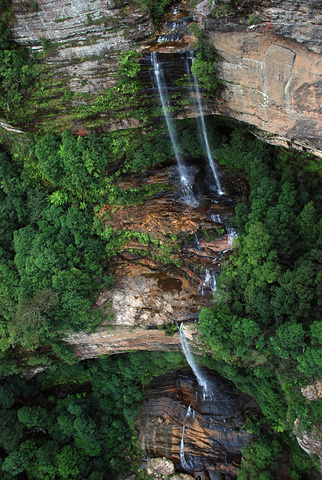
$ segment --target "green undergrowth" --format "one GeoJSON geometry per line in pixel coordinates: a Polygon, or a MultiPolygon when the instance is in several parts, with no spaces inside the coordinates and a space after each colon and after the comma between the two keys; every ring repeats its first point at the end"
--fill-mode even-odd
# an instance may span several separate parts
{"type": "Polygon", "coordinates": [[[213,96],[218,88],[222,83],[217,75],[217,64],[220,58],[214,47],[211,44],[208,35],[195,24],[192,24],[190,28],[197,40],[194,46],[195,52],[195,57],[192,64],[191,71],[198,79],[201,88],[205,90],[205,93],[213,96]]]}

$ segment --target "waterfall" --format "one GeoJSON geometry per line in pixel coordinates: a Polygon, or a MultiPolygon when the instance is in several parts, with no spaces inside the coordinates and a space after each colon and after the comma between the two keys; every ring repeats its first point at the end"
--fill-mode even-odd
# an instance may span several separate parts
{"type": "Polygon", "coordinates": [[[205,277],[201,285],[201,287],[198,287],[201,289],[201,293],[204,294],[204,289],[205,287],[209,289],[213,292],[215,292],[217,289],[216,275],[213,271],[212,273],[208,268],[206,268],[205,273],[205,277]]]}
{"type": "Polygon", "coordinates": [[[183,188],[184,198],[187,204],[194,206],[198,204],[193,194],[188,172],[178,148],[178,141],[174,125],[170,113],[170,103],[167,91],[167,87],[164,78],[162,67],[157,58],[157,52],[152,52],[151,57],[152,63],[154,67],[154,74],[162,107],[163,112],[176,159],[180,178],[180,181],[183,188]]]}
{"type": "Polygon", "coordinates": [[[228,246],[232,246],[234,242],[234,239],[237,238],[237,233],[235,229],[233,228],[227,228],[228,242],[228,246]]]}
{"type": "Polygon", "coordinates": [[[189,461],[186,460],[184,452],[184,439],[185,425],[183,425],[182,436],[181,435],[180,448],[180,459],[181,465],[184,470],[189,472],[190,471],[193,469],[193,465],[191,465],[189,461]]]}
{"type": "MultiPolygon", "coordinates": [[[[198,81],[196,75],[192,75],[193,79],[194,90],[195,96],[196,105],[199,112],[200,129],[202,133],[202,136],[206,150],[208,162],[213,174],[217,189],[218,193],[220,196],[224,194],[224,192],[221,187],[219,179],[213,158],[211,154],[210,148],[207,135],[203,111],[199,86],[198,81]]],[[[188,60],[189,58],[193,62],[193,57],[191,53],[191,56],[186,58],[186,67],[187,73],[189,80],[190,85],[191,83],[191,75],[188,60]]]]}
{"type": "Polygon", "coordinates": [[[189,405],[185,418],[185,420],[183,426],[180,444],[180,460],[182,468],[187,471],[192,471],[194,467],[194,464],[192,460],[188,460],[185,458],[184,447],[184,442],[185,424],[188,419],[189,421],[192,416],[193,421],[195,417],[195,413],[194,411],[191,407],[191,405],[189,405]]]}
{"type": "Polygon", "coordinates": [[[194,235],[194,236],[198,251],[199,250],[201,250],[201,245],[197,236],[195,232],[194,235]]]}
{"type": "Polygon", "coordinates": [[[189,345],[185,336],[182,330],[182,325],[181,323],[179,330],[181,343],[183,351],[185,355],[187,361],[193,371],[194,375],[196,376],[198,383],[202,388],[204,396],[205,396],[209,393],[208,390],[208,383],[201,370],[197,364],[194,359],[194,357],[190,350],[189,345]]]}
{"type": "Polygon", "coordinates": [[[219,214],[212,214],[211,216],[211,220],[216,223],[223,223],[223,221],[219,214]]]}

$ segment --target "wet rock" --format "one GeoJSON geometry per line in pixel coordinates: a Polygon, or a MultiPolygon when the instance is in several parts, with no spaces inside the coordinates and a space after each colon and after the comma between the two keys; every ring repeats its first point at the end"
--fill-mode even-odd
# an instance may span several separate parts
{"type": "Polygon", "coordinates": [[[254,412],[257,408],[255,402],[249,397],[238,391],[231,383],[219,377],[209,374],[209,380],[212,386],[212,393],[209,397],[203,398],[203,394],[196,382],[189,368],[170,372],[155,379],[146,388],[146,398],[139,413],[137,425],[138,435],[138,445],[147,456],[171,458],[177,468],[182,468],[181,462],[183,452],[185,457],[185,462],[191,466],[194,473],[202,472],[209,466],[215,467],[217,471],[235,476],[241,458],[240,449],[252,440],[252,435],[241,429],[247,413],[254,412]],[[183,430],[185,426],[183,439],[185,451],[181,452],[181,442],[183,430]],[[162,424],[158,421],[161,415],[163,419],[162,424]]]}
{"type": "Polygon", "coordinates": [[[194,476],[193,478],[191,475],[184,473],[176,473],[169,478],[172,480],[194,480],[194,476]]]}
{"type": "Polygon", "coordinates": [[[175,471],[174,463],[170,460],[162,458],[153,458],[148,460],[147,465],[147,473],[150,474],[168,475],[172,475],[175,471]]]}

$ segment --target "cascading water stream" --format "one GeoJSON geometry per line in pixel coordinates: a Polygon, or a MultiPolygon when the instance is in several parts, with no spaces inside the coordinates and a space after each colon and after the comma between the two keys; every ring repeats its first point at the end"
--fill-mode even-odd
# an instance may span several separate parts
{"type": "Polygon", "coordinates": [[[228,242],[228,246],[232,246],[236,237],[238,236],[236,230],[233,228],[229,228],[231,227],[227,228],[228,242]]]}
{"type": "Polygon", "coordinates": [[[189,345],[185,336],[182,330],[182,324],[181,324],[179,329],[181,345],[187,361],[197,379],[199,385],[202,387],[203,395],[206,396],[209,394],[209,389],[207,380],[203,374],[201,370],[195,361],[194,357],[190,350],[189,345]]]}
{"type": "Polygon", "coordinates": [[[166,85],[164,78],[162,67],[157,58],[157,52],[152,52],[151,56],[151,60],[154,67],[154,74],[162,107],[163,112],[176,159],[182,187],[186,203],[192,206],[197,206],[198,203],[193,195],[192,188],[187,170],[180,153],[178,149],[178,142],[176,133],[169,111],[170,104],[166,85]]]}
{"type": "Polygon", "coordinates": [[[194,466],[193,461],[191,460],[187,460],[185,456],[184,449],[184,436],[187,419],[188,420],[192,419],[193,421],[195,417],[195,413],[194,411],[191,407],[191,405],[189,405],[186,415],[185,420],[182,431],[181,439],[180,444],[180,460],[182,468],[187,471],[192,471],[194,466]]]}
{"type": "MultiPolygon", "coordinates": [[[[192,74],[194,88],[195,100],[196,105],[199,112],[200,129],[202,133],[202,136],[206,150],[207,157],[210,168],[211,168],[216,185],[218,193],[220,196],[224,194],[219,179],[213,158],[211,154],[205,123],[204,118],[203,108],[202,108],[200,91],[198,81],[196,75],[192,74]]],[[[190,59],[193,63],[193,58],[192,53],[190,57],[187,56],[186,61],[186,68],[190,85],[191,83],[191,76],[188,59],[190,59]]]]}
{"type": "Polygon", "coordinates": [[[216,273],[212,272],[207,268],[206,267],[205,273],[205,277],[199,288],[200,288],[202,295],[204,294],[204,289],[206,288],[210,289],[213,294],[217,289],[216,273]]]}

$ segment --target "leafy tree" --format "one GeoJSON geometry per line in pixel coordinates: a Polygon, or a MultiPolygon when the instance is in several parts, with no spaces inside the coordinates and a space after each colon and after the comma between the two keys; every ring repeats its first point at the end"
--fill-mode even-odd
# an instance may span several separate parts
{"type": "Polygon", "coordinates": [[[78,451],[71,445],[67,445],[62,448],[61,452],[57,455],[58,473],[62,479],[79,478],[80,471],[78,465],[77,465],[80,458],[78,451]]]}
{"type": "Polygon", "coordinates": [[[18,421],[17,415],[15,410],[0,410],[0,420],[1,424],[0,439],[0,446],[5,449],[7,453],[14,451],[18,446],[23,437],[23,427],[18,421]]]}
{"type": "Polygon", "coordinates": [[[11,33],[7,26],[0,20],[0,107],[4,114],[10,118],[15,109],[22,103],[23,99],[32,88],[34,78],[37,74],[38,70],[36,63],[29,55],[28,51],[14,42],[11,37],[11,33]]]}

